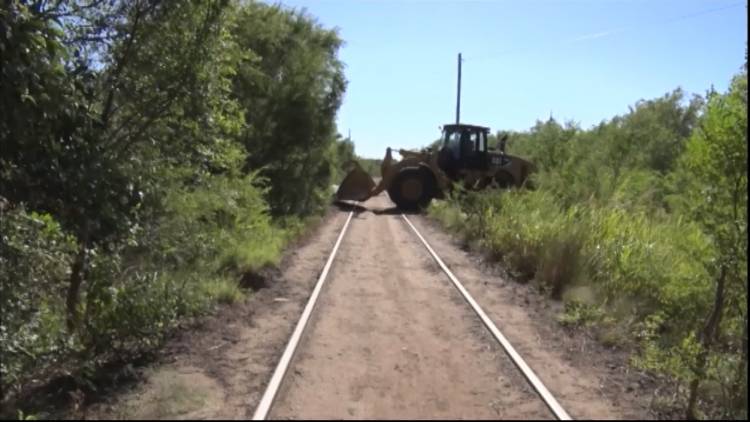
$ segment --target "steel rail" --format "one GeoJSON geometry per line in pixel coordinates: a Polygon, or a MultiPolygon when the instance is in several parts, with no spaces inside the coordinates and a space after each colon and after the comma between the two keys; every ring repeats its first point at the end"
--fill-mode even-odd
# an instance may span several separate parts
{"type": "Polygon", "coordinates": [[[265,420],[273,404],[274,400],[289,366],[293,358],[302,335],[311,315],[334,259],[338,249],[351,220],[353,215],[353,211],[351,211],[341,231],[329,257],[320,275],[313,291],[306,305],[280,360],[277,365],[264,393],[252,417],[253,420],[265,420]]]}
{"type": "Polygon", "coordinates": [[[404,219],[418,237],[434,259],[449,278],[486,327],[500,344],[506,353],[521,372],[550,410],[558,420],[573,420],[544,385],[538,377],[506,338],[450,270],[407,217],[405,214],[401,214],[404,219]]]}

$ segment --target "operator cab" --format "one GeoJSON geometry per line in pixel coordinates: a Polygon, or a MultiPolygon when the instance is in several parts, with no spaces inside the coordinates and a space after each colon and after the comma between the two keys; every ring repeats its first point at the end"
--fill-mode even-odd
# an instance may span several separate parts
{"type": "Polygon", "coordinates": [[[489,128],[480,126],[460,124],[448,124],[443,126],[442,146],[439,157],[439,166],[452,178],[456,177],[458,170],[466,169],[477,170],[486,170],[489,166],[489,157],[487,151],[487,141],[489,128]]]}

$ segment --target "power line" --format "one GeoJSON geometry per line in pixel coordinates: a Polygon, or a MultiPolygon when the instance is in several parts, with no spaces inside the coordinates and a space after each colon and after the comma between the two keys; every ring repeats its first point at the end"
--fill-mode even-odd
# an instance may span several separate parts
{"type": "MultiPolygon", "coordinates": [[[[747,3],[742,1],[720,7],[706,10],[690,14],[648,23],[627,25],[620,27],[583,35],[559,41],[546,44],[547,46],[552,45],[560,45],[571,44],[605,37],[631,30],[645,27],[662,25],[684,20],[733,8],[747,3]]],[[[523,48],[517,47],[491,53],[486,53],[471,57],[464,57],[462,61],[481,61],[495,58],[498,56],[521,51],[528,51],[528,48],[523,48]]]]}

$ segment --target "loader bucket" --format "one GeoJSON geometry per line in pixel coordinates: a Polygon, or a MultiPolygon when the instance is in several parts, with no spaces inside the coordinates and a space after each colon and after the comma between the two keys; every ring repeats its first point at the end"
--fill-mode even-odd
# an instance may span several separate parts
{"type": "Polygon", "coordinates": [[[358,163],[354,162],[355,166],[347,175],[341,183],[337,191],[336,196],[336,200],[344,200],[365,201],[370,197],[370,193],[375,186],[375,183],[371,176],[365,171],[364,171],[358,163]]]}

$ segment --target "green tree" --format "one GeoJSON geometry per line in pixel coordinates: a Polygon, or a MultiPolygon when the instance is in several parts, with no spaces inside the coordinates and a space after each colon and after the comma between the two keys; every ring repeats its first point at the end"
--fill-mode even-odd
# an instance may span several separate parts
{"type": "Polygon", "coordinates": [[[688,189],[686,193],[689,212],[711,238],[718,252],[718,259],[709,267],[715,285],[712,309],[698,335],[700,350],[692,367],[693,373],[687,410],[687,418],[695,418],[699,385],[705,378],[710,355],[723,334],[730,334],[729,344],[740,357],[733,382],[733,411],[747,410],[747,257],[748,253],[747,212],[747,147],[747,75],[745,71],[733,80],[728,93],[722,95],[713,93],[709,96],[705,115],[700,119],[699,126],[691,138],[682,162],[688,189]],[[722,333],[722,327],[734,327],[740,332],[722,333]],[[727,319],[734,319],[738,324],[721,324],[727,319]]]}
{"type": "Polygon", "coordinates": [[[157,162],[164,163],[163,156],[178,161],[192,152],[194,137],[176,136],[201,125],[198,119],[181,119],[187,112],[208,117],[202,110],[190,110],[201,104],[209,70],[204,68],[210,61],[207,46],[213,45],[219,17],[226,2],[182,3],[138,1],[100,10],[75,4],[64,8],[58,3],[45,10],[39,2],[29,6],[14,1],[1,17],[10,31],[4,31],[2,77],[3,119],[0,130],[3,141],[0,193],[13,203],[27,203],[32,209],[52,213],[77,240],[78,250],[71,266],[67,299],[69,328],[73,330],[77,324],[80,289],[86,277],[88,257],[92,248],[116,242],[133,226],[143,190],[149,176],[159,175],[157,162]],[[82,31],[90,20],[104,20],[104,26],[82,31]]]}
{"type": "Polygon", "coordinates": [[[268,198],[274,213],[279,215],[306,214],[317,211],[328,197],[328,190],[331,185],[333,152],[330,148],[336,137],[335,114],[340,105],[346,82],[343,75],[343,66],[336,56],[342,42],[335,31],[324,29],[305,13],[250,2],[240,9],[234,20],[232,32],[239,47],[247,53],[239,65],[234,80],[233,95],[244,110],[246,125],[240,137],[247,151],[246,169],[251,170],[262,169],[262,174],[269,182],[270,189],[268,198]]]}

